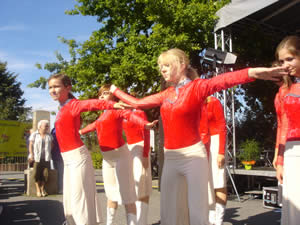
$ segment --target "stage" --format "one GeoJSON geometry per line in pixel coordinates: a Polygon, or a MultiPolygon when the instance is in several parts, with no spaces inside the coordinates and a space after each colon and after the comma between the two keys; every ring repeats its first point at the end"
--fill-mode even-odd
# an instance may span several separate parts
{"type": "Polygon", "coordinates": [[[276,178],[276,170],[274,168],[270,167],[252,167],[252,169],[250,170],[246,170],[242,168],[237,169],[231,168],[229,168],[230,173],[234,175],[242,175],[257,176],[272,177],[276,178]]]}
{"type": "Polygon", "coordinates": [[[240,198],[238,193],[243,193],[253,195],[262,194],[263,187],[270,186],[277,186],[276,174],[276,170],[272,167],[254,167],[253,166],[251,170],[245,170],[244,168],[240,168],[236,169],[227,167],[227,172],[230,173],[229,176],[235,192],[240,202],[240,198]],[[246,180],[244,179],[239,178],[239,176],[245,176],[246,180]]]}

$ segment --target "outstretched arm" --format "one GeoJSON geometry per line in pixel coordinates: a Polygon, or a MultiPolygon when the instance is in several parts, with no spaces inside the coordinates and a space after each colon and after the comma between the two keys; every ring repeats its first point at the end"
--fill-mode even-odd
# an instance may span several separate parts
{"type": "Polygon", "coordinates": [[[162,92],[142,98],[143,99],[138,99],[124,92],[119,89],[114,85],[112,85],[110,89],[110,93],[111,92],[117,97],[124,102],[134,107],[134,108],[147,109],[156,107],[161,105],[162,103],[163,97],[162,92]]]}
{"type": "Polygon", "coordinates": [[[96,121],[94,121],[94,122],[90,124],[83,128],[84,129],[79,130],[79,133],[82,135],[96,130],[96,121]]]}
{"type": "Polygon", "coordinates": [[[280,81],[280,78],[284,76],[284,75],[288,75],[288,73],[285,67],[279,66],[281,67],[270,67],[272,68],[263,67],[251,68],[248,70],[248,74],[250,78],[265,80],[278,81],[280,81]]]}
{"type": "Polygon", "coordinates": [[[121,114],[123,118],[124,118],[141,127],[141,129],[149,129],[147,130],[154,128],[154,127],[158,122],[158,120],[153,120],[155,121],[150,122],[145,118],[143,118],[134,114],[132,111],[128,110],[123,110],[125,111],[120,111],[121,114]]]}
{"type": "Polygon", "coordinates": [[[243,84],[255,81],[255,79],[259,79],[268,80],[278,81],[281,77],[288,74],[284,67],[274,67],[270,68],[260,67],[258,68],[251,68],[239,70],[222,74],[216,76],[211,79],[198,79],[195,81],[194,92],[195,98],[195,102],[202,101],[208,96],[216,92],[233,87],[236,85],[243,84]]]}

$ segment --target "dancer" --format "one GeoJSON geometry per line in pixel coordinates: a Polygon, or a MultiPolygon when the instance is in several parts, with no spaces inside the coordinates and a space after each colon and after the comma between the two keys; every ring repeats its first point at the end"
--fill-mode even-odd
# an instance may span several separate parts
{"type": "MultiPolygon", "coordinates": [[[[137,225],[147,225],[148,209],[150,195],[152,191],[152,181],[150,160],[150,156],[149,152],[150,148],[150,131],[146,129],[142,129],[134,123],[129,120],[123,120],[123,128],[125,132],[127,140],[129,150],[133,158],[133,172],[135,184],[135,188],[137,196],[136,206],[137,214],[137,225]]],[[[134,114],[146,120],[148,119],[145,112],[141,110],[133,110],[134,114]]]]}
{"type": "Polygon", "coordinates": [[[72,87],[70,78],[62,73],[51,75],[48,80],[49,92],[52,98],[60,103],[60,109],[56,117],[55,126],[57,139],[62,155],[64,163],[63,199],[64,211],[66,219],[66,223],[69,225],[80,225],[82,224],[95,225],[100,223],[102,219],[100,206],[96,191],[96,184],[94,176],[94,170],[90,154],[80,138],[79,132],[80,124],[80,113],[86,111],[92,111],[115,108],[120,109],[124,109],[125,104],[102,100],[92,99],[94,100],[84,100],[82,101],[75,99],[71,92],[72,87]]]}
{"type": "Polygon", "coordinates": [[[277,169],[277,178],[283,185],[282,213],[281,218],[281,225],[294,225],[299,224],[300,216],[300,195],[299,191],[300,181],[298,178],[297,173],[300,168],[300,125],[299,121],[300,107],[300,37],[296,36],[288,36],[281,41],[276,50],[276,58],[281,65],[286,68],[290,76],[294,78],[293,82],[289,87],[287,84],[287,90],[283,94],[280,110],[284,110],[280,113],[286,114],[287,123],[282,123],[281,126],[282,131],[278,146],[277,169]]]}
{"type": "Polygon", "coordinates": [[[36,193],[37,197],[44,197],[48,195],[45,189],[45,183],[47,182],[49,173],[51,156],[52,137],[49,133],[49,120],[40,120],[38,123],[38,130],[30,135],[29,139],[30,143],[29,144],[29,153],[30,151],[29,159],[31,162],[34,161],[33,168],[34,168],[33,172],[35,181],[36,189],[36,193]]]}
{"type": "Polygon", "coordinates": [[[223,223],[225,213],[225,209],[227,201],[226,175],[225,170],[225,156],[226,134],[226,123],[223,108],[221,102],[216,98],[212,96],[208,96],[205,102],[206,104],[206,109],[208,124],[208,130],[210,137],[210,156],[209,160],[211,165],[212,170],[213,186],[215,195],[216,205],[214,210],[210,210],[209,215],[209,219],[212,224],[217,225],[222,225],[223,223]]]}
{"type": "Polygon", "coordinates": [[[178,194],[182,195],[185,193],[178,193],[178,187],[184,178],[187,182],[187,191],[189,218],[189,224],[194,225],[205,225],[209,224],[208,219],[208,163],[206,151],[201,139],[198,131],[199,127],[197,122],[201,108],[206,97],[216,92],[236,85],[253,81],[256,79],[262,79],[277,80],[276,77],[288,74],[281,67],[273,68],[251,68],[233,72],[217,76],[211,79],[198,79],[191,81],[198,74],[190,65],[186,55],[181,49],[171,49],[159,55],[158,62],[161,73],[165,80],[174,85],[159,93],[148,96],[142,99],[137,99],[125,93],[118,89],[113,85],[110,90],[119,98],[123,101],[137,108],[151,108],[160,106],[164,132],[165,158],[161,186],[161,225],[177,225],[177,216],[182,208],[177,204],[178,194]]]}
{"type": "MultiPolygon", "coordinates": [[[[107,197],[107,225],[113,224],[118,202],[125,205],[127,216],[127,225],[136,225],[136,210],[135,203],[136,199],[135,186],[135,182],[133,176],[133,162],[128,148],[122,136],[122,123],[124,119],[131,121],[142,129],[145,127],[150,128],[157,122],[150,123],[146,120],[136,116],[129,110],[106,110],[96,121],[88,125],[84,128],[80,130],[80,134],[85,134],[92,131],[97,130],[97,135],[99,144],[103,157],[103,166],[102,164],[105,193],[107,197]]],[[[106,100],[118,100],[109,91],[110,85],[105,85],[100,88],[98,93],[99,99],[106,100]]]]}
{"type": "MultiPolygon", "coordinates": [[[[275,82],[275,84],[280,87],[279,88],[274,100],[274,104],[277,118],[277,125],[276,142],[273,161],[272,164],[275,169],[277,168],[277,158],[278,154],[279,144],[285,142],[286,135],[287,131],[287,119],[286,114],[283,109],[283,104],[282,104],[285,95],[292,83],[292,82],[289,76],[283,76],[281,81],[275,82]]],[[[278,184],[278,203],[282,208],[282,185],[279,181],[278,184]]],[[[272,65],[274,67],[279,65],[279,63],[277,62],[273,62],[272,65]]]]}

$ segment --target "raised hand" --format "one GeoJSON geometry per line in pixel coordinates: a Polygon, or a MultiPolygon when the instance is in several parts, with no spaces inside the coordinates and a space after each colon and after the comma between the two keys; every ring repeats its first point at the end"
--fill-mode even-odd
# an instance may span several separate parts
{"type": "Polygon", "coordinates": [[[280,81],[281,77],[282,77],[289,74],[288,73],[285,67],[282,66],[278,67],[273,67],[269,68],[265,67],[249,68],[248,73],[249,77],[257,79],[266,80],[276,81],[280,81]]]}
{"type": "Polygon", "coordinates": [[[117,88],[113,83],[110,87],[110,92],[113,93],[114,93],[114,92],[117,88]]]}

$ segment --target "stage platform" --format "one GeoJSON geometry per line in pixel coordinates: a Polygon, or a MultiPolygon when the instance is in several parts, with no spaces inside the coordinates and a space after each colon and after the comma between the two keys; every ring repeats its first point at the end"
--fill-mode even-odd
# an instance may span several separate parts
{"type": "Polygon", "coordinates": [[[237,169],[231,168],[229,168],[230,173],[236,175],[243,175],[256,176],[273,177],[275,178],[276,176],[276,170],[274,168],[270,167],[254,167],[250,170],[246,170],[242,168],[237,169]]]}

